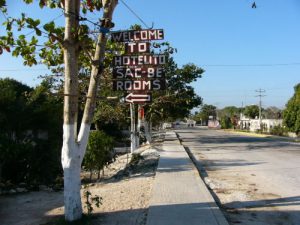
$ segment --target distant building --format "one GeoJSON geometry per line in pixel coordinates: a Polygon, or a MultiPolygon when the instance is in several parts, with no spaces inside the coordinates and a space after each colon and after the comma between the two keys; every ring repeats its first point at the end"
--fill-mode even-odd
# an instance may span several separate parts
{"type": "Polygon", "coordinates": [[[220,129],[221,127],[221,126],[218,120],[208,120],[208,128],[215,129],[220,129]]]}
{"type": "MultiPolygon", "coordinates": [[[[257,119],[252,119],[245,117],[242,113],[238,122],[238,125],[240,129],[244,130],[248,130],[252,132],[256,132],[256,131],[260,130],[260,120],[256,118],[257,119]]],[[[261,120],[262,126],[262,130],[265,132],[269,133],[271,129],[275,126],[282,126],[282,119],[263,119],[261,120]]]]}

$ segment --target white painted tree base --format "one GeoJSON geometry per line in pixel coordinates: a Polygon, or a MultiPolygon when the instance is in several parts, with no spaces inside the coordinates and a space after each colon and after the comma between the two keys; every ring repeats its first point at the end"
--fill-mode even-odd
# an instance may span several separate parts
{"type": "Polygon", "coordinates": [[[61,160],[64,173],[64,192],[65,214],[65,219],[68,221],[73,221],[81,218],[82,214],[82,207],[80,191],[81,187],[80,173],[81,171],[81,165],[87,144],[90,128],[89,124],[82,124],[80,132],[78,138],[78,142],[76,142],[75,131],[75,125],[63,124],[63,139],[62,156],[61,160]]]}

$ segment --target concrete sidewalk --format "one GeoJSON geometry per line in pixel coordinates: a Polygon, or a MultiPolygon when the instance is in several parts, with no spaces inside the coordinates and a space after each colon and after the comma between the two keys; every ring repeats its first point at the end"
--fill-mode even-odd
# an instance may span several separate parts
{"type": "Polygon", "coordinates": [[[215,202],[201,178],[185,150],[178,140],[175,132],[167,132],[163,146],[163,151],[161,152],[153,188],[152,197],[150,203],[146,225],[228,225],[227,221],[215,202]]]}

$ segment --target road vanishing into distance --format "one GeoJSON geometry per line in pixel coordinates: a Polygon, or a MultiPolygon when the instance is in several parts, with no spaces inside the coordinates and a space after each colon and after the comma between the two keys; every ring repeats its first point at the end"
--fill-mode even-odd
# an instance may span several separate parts
{"type": "Polygon", "coordinates": [[[183,144],[195,162],[200,172],[202,177],[225,215],[230,224],[257,225],[300,225],[300,144],[284,141],[278,139],[257,137],[241,135],[218,130],[211,130],[196,127],[196,128],[177,130],[176,131],[183,144]]]}

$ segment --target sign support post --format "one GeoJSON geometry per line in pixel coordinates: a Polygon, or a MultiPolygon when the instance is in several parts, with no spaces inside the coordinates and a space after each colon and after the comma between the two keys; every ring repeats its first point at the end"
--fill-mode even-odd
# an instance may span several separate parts
{"type": "Polygon", "coordinates": [[[131,141],[131,153],[133,153],[136,148],[136,134],[135,117],[135,108],[133,103],[130,103],[130,107],[131,123],[131,135],[130,133],[131,141]]]}
{"type": "Polygon", "coordinates": [[[138,115],[137,130],[137,140],[136,138],[137,142],[136,144],[137,148],[138,148],[140,144],[139,145],[140,141],[140,135],[141,129],[140,131],[141,125],[141,121],[142,119],[140,114],[141,108],[140,104],[139,106],[138,104],[138,115]]]}

